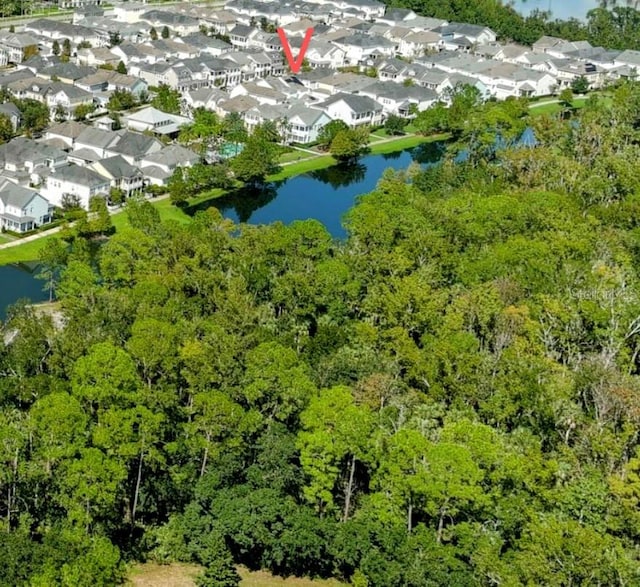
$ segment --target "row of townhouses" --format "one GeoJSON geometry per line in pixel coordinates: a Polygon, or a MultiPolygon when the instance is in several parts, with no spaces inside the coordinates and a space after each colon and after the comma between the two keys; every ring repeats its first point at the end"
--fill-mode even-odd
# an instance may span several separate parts
{"type": "MultiPolygon", "coordinates": [[[[640,62],[640,52],[614,50],[544,36],[531,47],[498,43],[494,32],[486,27],[420,16],[411,10],[385,6],[377,0],[230,0],[219,10],[189,3],[161,7],[125,1],[106,8],[91,0],[67,0],[75,9],[72,23],[40,18],[27,23],[18,34],[0,30],[0,66],[7,66],[0,78],[0,86],[16,99],[30,98],[46,104],[59,118],[61,106],[69,120],[52,125],[38,140],[19,137],[0,147],[0,227],[25,232],[50,220],[53,208],[72,195],[86,208],[91,197],[119,188],[129,195],[149,185],[164,185],[177,167],[194,165],[200,156],[173,141],[196,108],[207,108],[223,116],[239,113],[249,130],[266,121],[274,121],[287,143],[313,143],[324,125],[339,118],[352,127],[381,124],[390,115],[410,117],[440,101],[448,102],[451,91],[464,83],[476,87],[485,98],[534,97],[555,94],[583,75],[594,89],[612,80],[635,77],[640,62]],[[183,101],[180,117],[147,107],[123,117],[123,128],[118,131],[104,109],[114,90],[125,90],[138,97],[152,94],[162,83],[180,92],[183,101]],[[309,27],[314,30],[301,72],[292,75],[286,64],[276,26],[284,28],[295,56],[309,27]],[[97,116],[88,124],[72,121],[74,110],[84,104],[95,104],[97,116]],[[71,50],[70,56],[60,56],[63,47],[71,50]],[[126,74],[114,70],[124,63],[126,74]]],[[[20,110],[9,100],[0,109],[19,130],[20,110]]]]}

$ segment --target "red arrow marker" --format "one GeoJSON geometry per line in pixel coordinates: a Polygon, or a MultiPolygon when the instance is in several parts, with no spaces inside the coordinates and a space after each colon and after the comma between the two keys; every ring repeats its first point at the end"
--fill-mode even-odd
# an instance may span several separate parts
{"type": "Polygon", "coordinates": [[[309,45],[313,32],[313,28],[307,28],[306,33],[298,55],[296,59],[294,59],[285,32],[282,28],[278,28],[277,31],[282,44],[285,56],[293,73],[298,73],[302,65],[304,59],[304,55],[309,45]]]}

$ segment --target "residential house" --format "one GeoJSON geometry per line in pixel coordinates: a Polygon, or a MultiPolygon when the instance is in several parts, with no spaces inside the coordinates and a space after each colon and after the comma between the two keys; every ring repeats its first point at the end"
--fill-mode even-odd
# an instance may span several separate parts
{"type": "Polygon", "coordinates": [[[62,0],[65,4],[76,5],[73,15],[72,23],[77,25],[81,21],[87,18],[103,18],[105,14],[105,9],[99,6],[101,0],[62,0]]]}
{"type": "Polygon", "coordinates": [[[86,125],[75,121],[66,121],[50,126],[45,132],[45,140],[51,141],[56,140],[65,146],[65,148],[73,148],[76,140],[83,132],[87,127],[86,125]]]}
{"type": "Polygon", "coordinates": [[[284,140],[288,143],[296,143],[303,144],[315,142],[321,129],[332,120],[326,112],[300,104],[295,104],[289,108],[285,115],[286,123],[283,130],[284,140]]]}
{"type": "Polygon", "coordinates": [[[532,69],[554,77],[556,81],[555,91],[563,88],[570,87],[573,81],[583,75],[589,82],[589,88],[597,88],[602,86],[606,79],[607,72],[593,64],[588,62],[584,62],[567,59],[559,59],[551,58],[540,64],[534,65],[532,69]]]}
{"type": "Polygon", "coordinates": [[[139,16],[139,20],[159,30],[166,26],[173,34],[186,35],[198,32],[200,24],[199,20],[179,13],[162,10],[151,10],[139,16]]]}
{"type": "Polygon", "coordinates": [[[366,76],[348,72],[344,73],[334,73],[324,78],[315,80],[312,86],[312,95],[322,100],[333,94],[340,93],[356,93],[361,89],[371,84],[372,78],[366,76]]]}
{"type": "Polygon", "coordinates": [[[259,104],[244,113],[244,122],[247,129],[250,134],[259,125],[268,121],[276,124],[276,126],[280,127],[285,118],[285,114],[287,110],[287,105],[283,104],[274,105],[270,104],[259,104]]]}
{"type": "Polygon", "coordinates": [[[49,203],[38,191],[17,185],[12,182],[0,177],[0,228],[23,234],[51,221],[51,212],[49,203]]]}
{"type": "Polygon", "coordinates": [[[375,100],[367,96],[342,93],[338,93],[330,97],[326,100],[318,104],[314,104],[313,107],[325,112],[330,119],[338,119],[342,120],[351,127],[367,125],[375,126],[381,124],[384,118],[382,105],[375,100]]]}
{"type": "Polygon", "coordinates": [[[200,20],[204,26],[206,26],[215,34],[227,35],[232,28],[238,23],[238,16],[236,13],[226,10],[218,10],[214,11],[208,11],[207,16],[201,15],[200,20]]]}
{"type": "Polygon", "coordinates": [[[622,66],[627,66],[630,68],[634,68],[640,71],[640,51],[632,50],[625,50],[616,57],[613,64],[617,67],[622,66]]]}
{"type": "Polygon", "coordinates": [[[233,88],[229,93],[231,98],[242,95],[246,96],[250,96],[256,99],[259,104],[264,104],[273,105],[282,104],[286,101],[287,97],[285,94],[274,89],[268,85],[264,85],[254,82],[246,82],[233,88]]]}
{"type": "Polygon", "coordinates": [[[220,89],[207,87],[189,91],[184,93],[183,114],[190,116],[196,108],[204,108],[210,110],[214,110],[216,105],[219,101],[228,99],[228,94],[220,89]]]}
{"type": "Polygon", "coordinates": [[[385,57],[391,57],[396,53],[397,49],[396,44],[382,37],[378,37],[362,34],[354,34],[332,42],[338,47],[345,51],[345,62],[349,65],[355,66],[366,64],[368,60],[377,61],[385,57]]]}
{"type": "Polygon", "coordinates": [[[393,26],[400,24],[409,24],[418,17],[417,15],[413,10],[405,8],[393,7],[389,6],[384,13],[376,18],[376,22],[383,23],[393,26]]]}
{"type": "Polygon", "coordinates": [[[200,53],[199,49],[183,42],[178,42],[174,40],[158,38],[160,39],[147,41],[141,46],[144,47],[148,46],[158,51],[162,52],[167,60],[178,59],[189,59],[198,57],[200,53]]]}
{"type": "Polygon", "coordinates": [[[53,80],[69,84],[73,84],[78,80],[84,77],[95,73],[96,69],[88,66],[80,66],[70,62],[65,63],[64,62],[57,64],[48,66],[37,71],[36,76],[44,79],[53,80]]]}
{"type": "Polygon", "coordinates": [[[441,35],[432,31],[418,31],[416,32],[410,32],[399,40],[399,44],[398,53],[403,56],[410,58],[424,54],[428,51],[440,50],[444,43],[441,35]]]}
{"type": "Polygon", "coordinates": [[[61,105],[69,115],[74,112],[79,105],[88,105],[93,104],[93,95],[90,93],[76,86],[55,82],[51,86],[46,95],[45,102],[53,113],[61,105]]]}
{"type": "Polygon", "coordinates": [[[463,23],[449,23],[449,24],[432,29],[442,36],[445,46],[459,38],[464,38],[471,42],[472,45],[477,45],[493,43],[497,40],[496,32],[485,26],[463,23]]]}
{"type": "Polygon", "coordinates": [[[546,50],[545,52],[552,57],[559,59],[568,58],[573,53],[577,51],[592,49],[591,44],[587,41],[565,41],[554,46],[546,50]]]}
{"type": "Polygon", "coordinates": [[[544,35],[537,41],[532,45],[532,51],[539,53],[546,53],[554,48],[567,42],[566,40],[556,37],[544,35]]]}
{"type": "Polygon", "coordinates": [[[145,156],[163,149],[163,144],[157,139],[149,135],[128,131],[124,131],[117,142],[109,146],[106,150],[107,156],[121,155],[129,163],[133,165],[138,165],[139,161],[145,156]]]}
{"type": "Polygon", "coordinates": [[[114,54],[129,68],[130,64],[153,64],[161,62],[166,62],[166,57],[163,52],[149,45],[139,44],[135,44],[128,42],[124,42],[111,48],[111,52],[114,54]]]}
{"type": "Polygon", "coordinates": [[[381,62],[377,68],[377,75],[381,81],[393,81],[397,83],[403,83],[408,79],[415,80],[420,73],[426,70],[425,67],[416,63],[408,63],[407,61],[396,58],[391,58],[381,62]]]}
{"type": "Polygon", "coordinates": [[[14,131],[17,131],[20,125],[22,120],[22,116],[20,111],[16,105],[12,102],[7,102],[0,105],[0,115],[6,116],[10,121],[14,131]]]}
{"type": "Polygon", "coordinates": [[[119,73],[115,71],[101,69],[92,74],[76,81],[76,86],[82,89],[92,93],[120,90],[121,91],[127,91],[138,97],[148,92],[148,85],[145,80],[134,76],[119,73]]]}
{"type": "Polygon", "coordinates": [[[217,38],[208,36],[199,32],[187,36],[177,37],[174,39],[176,43],[183,43],[197,50],[199,55],[204,55],[219,56],[223,53],[230,50],[233,46],[217,38]]]}
{"type": "Polygon", "coordinates": [[[28,180],[37,183],[37,177],[43,169],[52,169],[66,164],[67,155],[64,151],[24,137],[17,137],[0,146],[0,160],[4,176],[26,173],[28,180]]]}
{"type": "Polygon", "coordinates": [[[323,41],[320,39],[316,40],[312,38],[312,40],[306,53],[305,57],[311,68],[328,67],[336,69],[345,65],[346,50],[332,43],[323,41]]]}
{"type": "Polygon", "coordinates": [[[51,19],[41,18],[25,23],[24,28],[25,32],[40,36],[50,40],[52,42],[56,40],[61,42],[67,38],[74,47],[83,42],[88,42],[93,46],[107,46],[109,41],[108,34],[89,28],[51,19]]]}
{"type": "Polygon", "coordinates": [[[121,59],[120,56],[115,55],[109,48],[103,47],[95,47],[90,48],[77,49],[76,62],[80,65],[95,67],[106,65],[110,65],[116,67],[121,59]]]}
{"type": "Polygon", "coordinates": [[[217,103],[214,111],[220,116],[224,117],[230,114],[235,113],[239,114],[243,117],[246,112],[259,105],[259,102],[254,98],[250,96],[241,95],[217,103]]]}
{"type": "Polygon", "coordinates": [[[46,180],[41,192],[51,204],[60,208],[67,197],[77,198],[79,205],[88,211],[90,199],[94,197],[107,197],[110,190],[110,180],[90,168],[73,164],[69,164],[55,169],[46,176],[46,180]]]}
{"type": "Polygon", "coordinates": [[[126,161],[122,156],[117,155],[111,157],[99,160],[89,165],[89,169],[91,169],[109,180],[111,188],[119,189],[123,191],[127,197],[136,193],[140,193],[144,185],[144,176],[140,169],[126,161]]]}
{"type": "Polygon", "coordinates": [[[230,30],[228,34],[231,43],[234,47],[241,48],[247,48],[251,43],[252,39],[259,34],[259,29],[254,27],[240,24],[238,24],[230,30]]]}
{"type": "Polygon", "coordinates": [[[145,3],[141,3],[129,1],[115,4],[113,10],[115,18],[119,21],[130,23],[137,23],[142,15],[149,11],[149,6],[145,3]]]}
{"type": "Polygon", "coordinates": [[[385,116],[393,114],[405,117],[412,115],[414,109],[419,112],[425,110],[439,101],[439,96],[435,91],[416,86],[406,86],[388,81],[377,81],[359,91],[359,95],[370,97],[377,102],[382,105],[385,116]]]}
{"type": "Polygon", "coordinates": [[[235,51],[224,54],[225,59],[229,60],[237,64],[240,70],[241,76],[237,83],[248,81],[258,78],[283,74],[285,70],[284,58],[282,54],[278,53],[246,50],[247,51],[235,51]]]}
{"type": "Polygon", "coordinates": [[[170,145],[160,150],[142,157],[139,163],[142,172],[147,180],[153,185],[165,185],[177,167],[191,167],[200,161],[200,157],[194,152],[179,145],[170,145]]]}
{"type": "Polygon", "coordinates": [[[140,132],[151,132],[158,135],[165,136],[174,136],[178,134],[181,127],[191,122],[189,118],[177,115],[166,113],[148,105],[147,107],[127,115],[122,119],[128,129],[140,132]]]}
{"type": "Polygon", "coordinates": [[[6,65],[6,61],[16,64],[22,63],[27,55],[38,53],[38,40],[29,34],[19,33],[14,33],[4,30],[0,30],[0,58],[0,65],[6,65]]]}
{"type": "Polygon", "coordinates": [[[74,151],[82,149],[93,151],[98,158],[108,157],[108,149],[113,145],[119,141],[122,131],[110,131],[87,126],[75,139],[74,146],[74,151]]]}

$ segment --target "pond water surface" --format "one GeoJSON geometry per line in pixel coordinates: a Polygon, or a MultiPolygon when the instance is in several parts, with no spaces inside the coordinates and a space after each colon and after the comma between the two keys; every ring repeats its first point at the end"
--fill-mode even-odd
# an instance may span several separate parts
{"type": "MultiPolygon", "coordinates": [[[[372,191],[386,168],[405,169],[414,161],[423,165],[433,164],[441,158],[444,148],[443,143],[424,143],[423,145],[402,151],[386,154],[365,156],[353,165],[338,165],[296,176],[268,186],[258,191],[244,189],[214,202],[224,216],[238,222],[257,224],[266,224],[278,221],[288,224],[296,220],[315,219],[323,223],[335,238],[344,238],[346,234],[342,224],[342,217],[354,204],[358,196],[372,191]]],[[[43,291],[43,282],[35,278],[37,263],[0,266],[0,320],[4,319],[8,306],[23,298],[36,302],[48,300],[48,294],[43,291]]],[[[189,212],[194,213],[199,209],[211,206],[212,202],[208,202],[198,207],[191,208],[189,212]]]]}

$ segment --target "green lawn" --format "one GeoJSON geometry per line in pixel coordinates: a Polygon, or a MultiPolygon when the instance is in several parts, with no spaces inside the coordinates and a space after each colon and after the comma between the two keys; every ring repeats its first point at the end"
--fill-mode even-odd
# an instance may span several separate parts
{"type": "Polygon", "coordinates": [[[0,265],[32,261],[37,258],[40,250],[49,240],[53,239],[57,235],[51,235],[32,241],[27,242],[18,246],[0,250],[0,265]]]}
{"type": "Polygon", "coordinates": [[[535,105],[530,106],[530,114],[535,116],[537,115],[550,114],[554,114],[561,111],[563,107],[559,103],[555,102],[554,103],[544,104],[539,106],[535,105]]]}
{"type": "Polygon", "coordinates": [[[10,242],[15,239],[13,239],[8,237],[1,234],[0,235],[0,244],[10,242]]]}
{"type": "Polygon", "coordinates": [[[413,147],[423,143],[444,140],[448,138],[448,134],[439,134],[428,137],[417,135],[401,136],[395,139],[381,143],[375,143],[370,146],[370,150],[371,154],[379,154],[392,152],[402,150],[413,147]]]}
{"type": "Polygon", "coordinates": [[[279,161],[281,164],[286,163],[293,162],[308,158],[312,156],[310,153],[298,150],[292,150],[294,151],[284,153],[280,156],[279,161]]]}
{"type": "Polygon", "coordinates": [[[281,171],[267,178],[270,181],[277,181],[311,171],[328,167],[335,164],[336,160],[331,155],[321,155],[315,158],[282,167],[281,171]]]}

